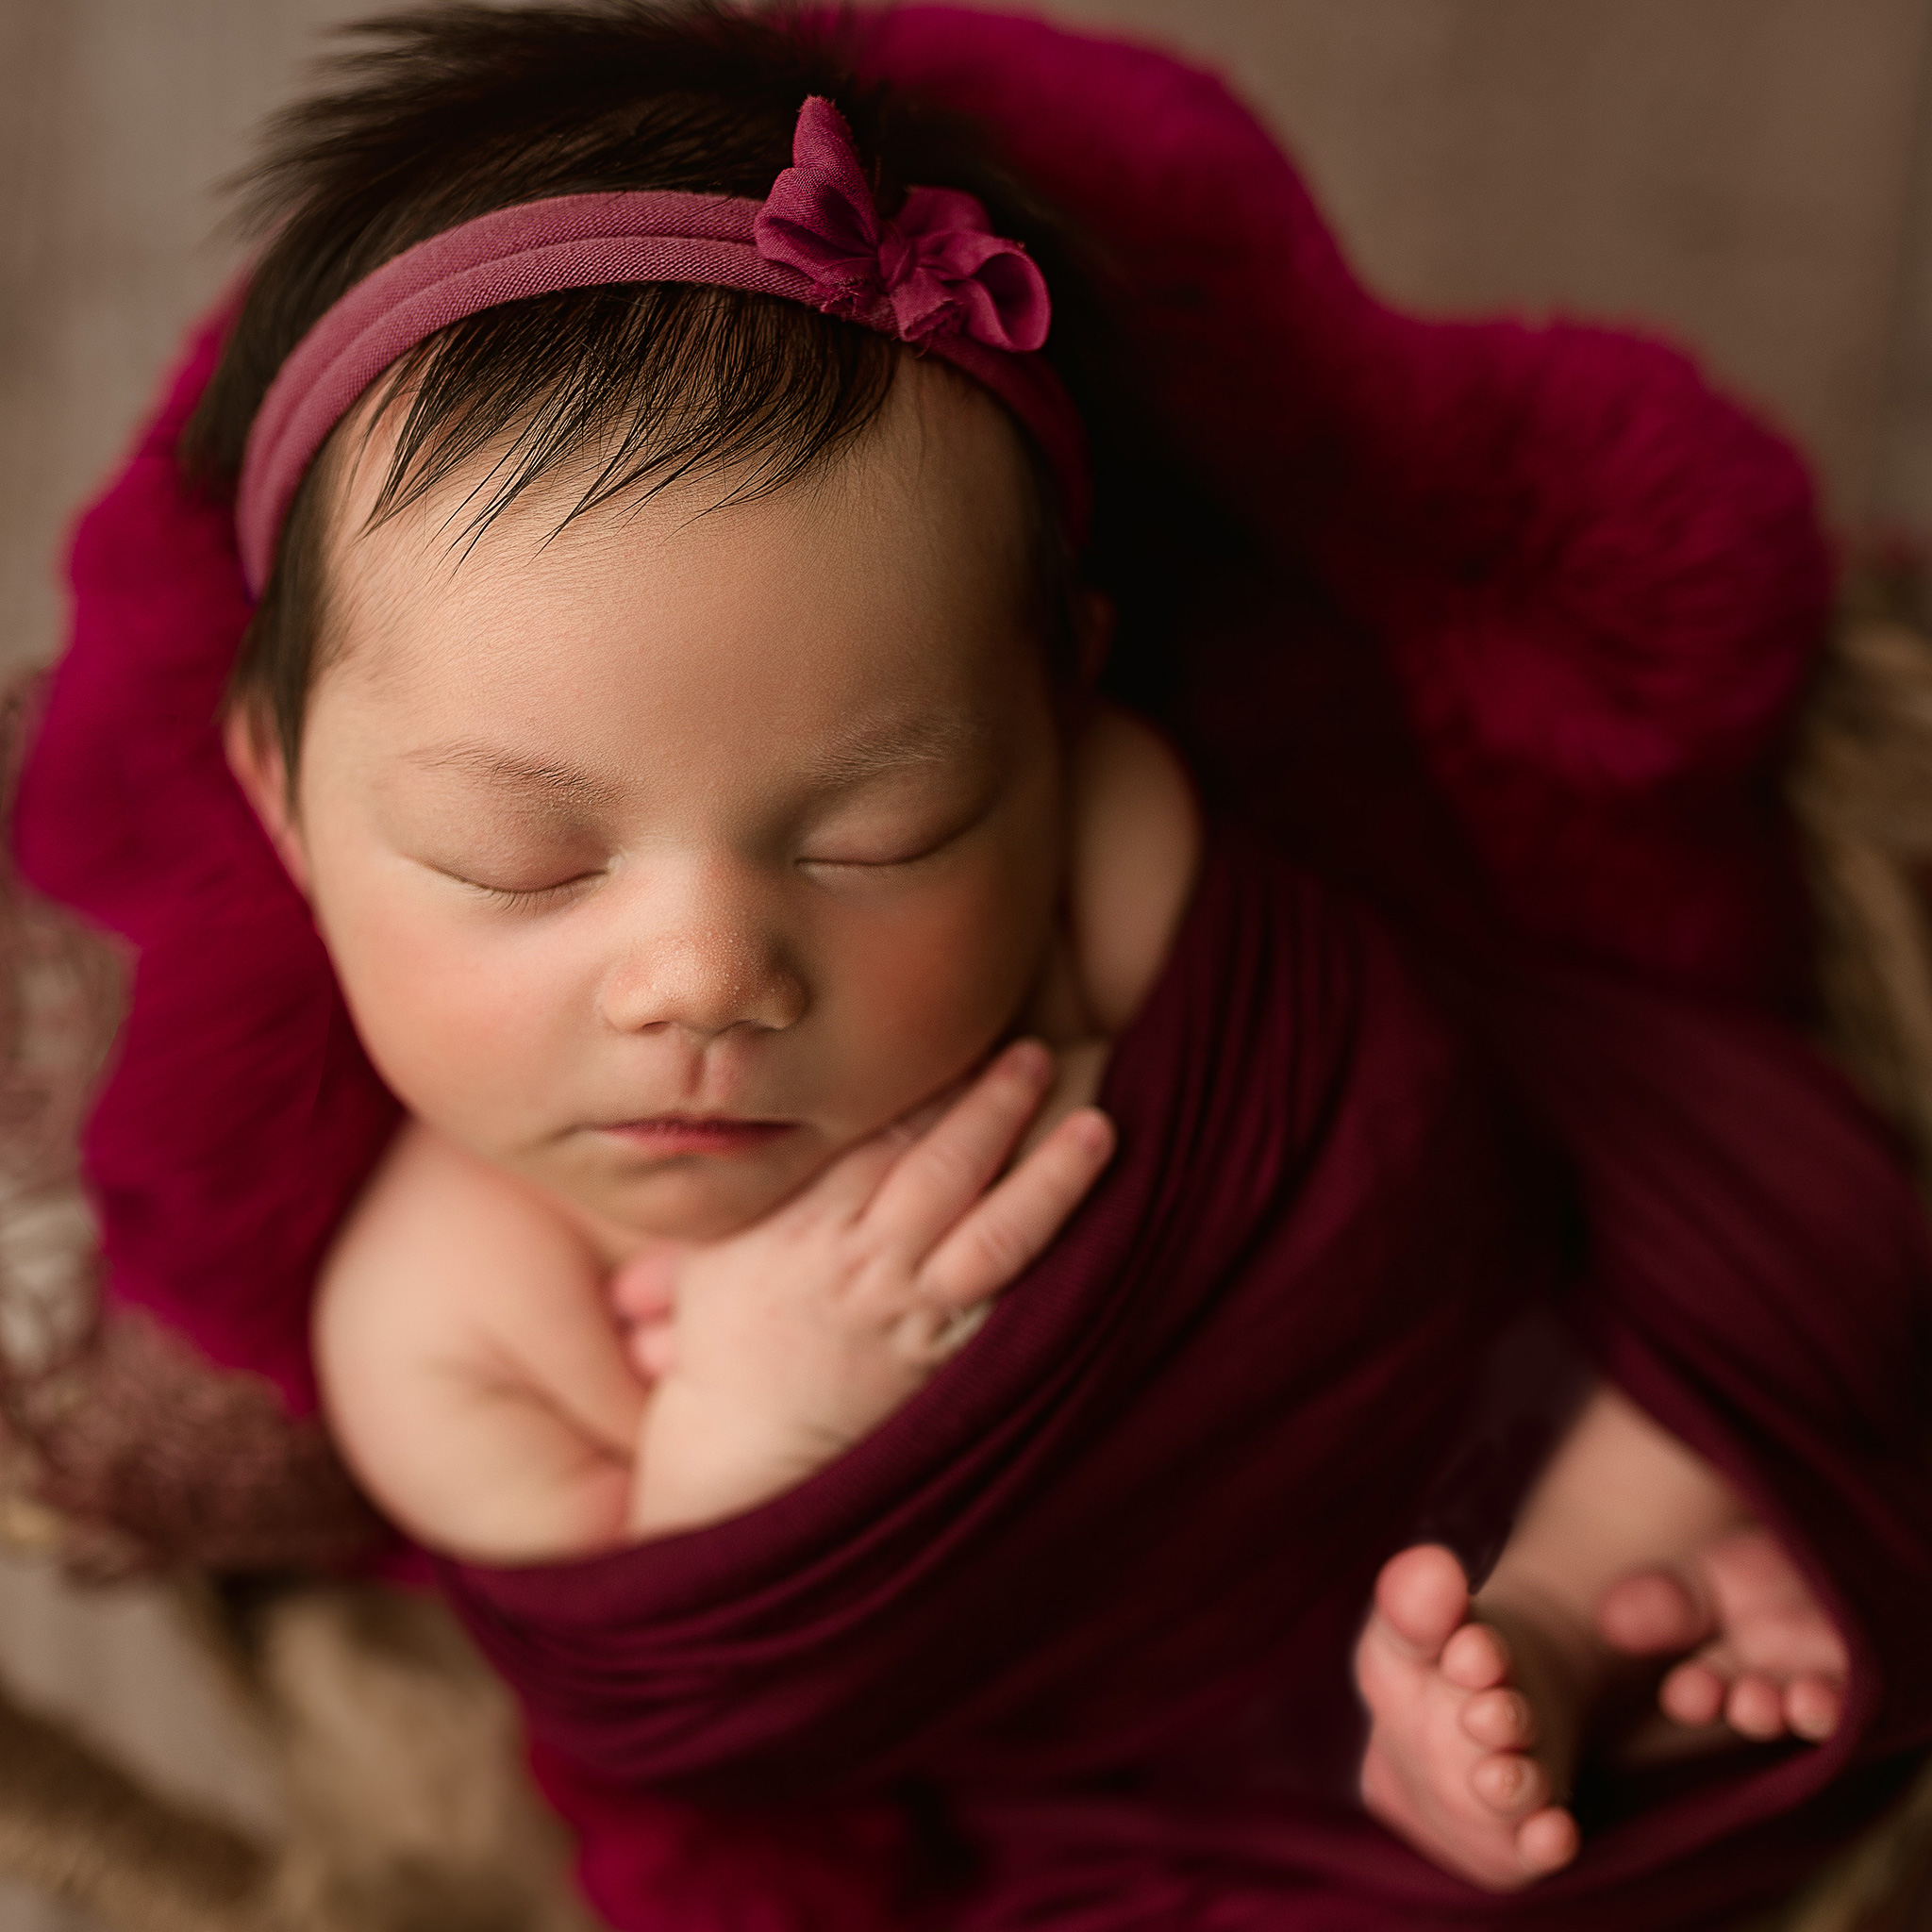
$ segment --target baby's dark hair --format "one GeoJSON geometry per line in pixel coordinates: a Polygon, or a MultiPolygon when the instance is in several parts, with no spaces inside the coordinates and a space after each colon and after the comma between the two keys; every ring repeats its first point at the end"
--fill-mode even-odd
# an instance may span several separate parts
{"type": "MultiPolygon", "coordinates": [[[[244,218],[270,237],[183,449],[192,470],[213,487],[233,488],[253,418],[283,358],[351,286],[408,246],[480,214],[541,197],[613,190],[674,190],[762,197],[787,164],[800,102],[825,94],[844,112],[887,217],[913,184],[965,188],[986,205],[995,232],[1025,243],[1046,275],[1056,311],[1047,352],[1092,425],[1108,351],[1081,241],[999,160],[974,125],[850,73],[840,25],[652,0],[582,0],[561,7],[449,6],[376,19],[351,30],[359,45],[332,65],[335,87],[282,114],[247,185],[244,218]]],[[[594,472],[563,523],[627,492],[647,493],[689,475],[733,471],[735,501],[777,491],[850,445],[880,414],[905,349],[882,335],[790,301],[708,286],[647,284],[556,292],[486,310],[433,336],[388,373],[385,396],[406,398],[402,426],[373,512],[377,520],[414,503],[480,454],[499,453],[458,537],[473,537],[540,480],[589,458],[594,472]]],[[[292,787],[309,688],[323,662],[325,453],[298,490],[230,686],[230,698],[273,725],[292,787]]],[[[1078,576],[1055,508],[1051,475],[1032,445],[1039,618],[1050,660],[1066,669],[1078,576]]]]}

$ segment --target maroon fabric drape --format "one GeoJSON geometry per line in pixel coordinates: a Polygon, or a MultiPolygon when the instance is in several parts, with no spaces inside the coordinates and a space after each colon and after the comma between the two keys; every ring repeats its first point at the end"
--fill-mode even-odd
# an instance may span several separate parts
{"type": "MultiPolygon", "coordinates": [[[[1804,1559],[1853,1641],[1852,1712],[1831,1746],[1743,1754],[1674,1779],[1601,1784],[1587,1794],[1594,1830],[1578,1867],[1516,1900],[1489,1900],[1393,1844],[1354,1808],[1348,1652],[1375,1565],[1407,1538],[1498,1324],[1550,1284],[1549,1172],[1501,1130],[1480,1074],[1408,983],[1378,928],[1253,844],[1217,844],[1164,979],[1120,1049],[1105,1091],[1124,1149],[1098,1193],[963,1356],[883,1429],[799,1490],[737,1521],[587,1562],[513,1572],[444,1565],[446,1591],[524,1702],[569,1809],[591,1830],[600,1903],[621,1926],[724,1924],[742,1849],[816,1815],[815,1852],[859,1833],[828,1920],[1110,1932],[1145,1925],[1695,1927],[1780,1890],[1898,1776],[1893,1756],[1932,1730],[1932,1675],[1917,1635],[1932,1588],[1923,1430],[1927,1266],[1914,1201],[1867,1119],[1808,1052],[1770,1023],[1566,972],[1511,980],[1490,1027],[1575,1156],[1594,1241],[1573,1307],[1607,1369],[1649,1408],[1732,1474],[1804,1559]],[[755,1813],[741,1839],[691,1856],[714,1875],[675,1921],[624,1870],[622,1819],[641,1790],[755,1813]],[[919,1899],[938,1869],[933,1844],[876,1839],[881,1796],[981,1864],[958,1897],[919,1899]]],[[[777,1857],[769,1907],[783,1918],[794,1853],[777,1857]]]]}

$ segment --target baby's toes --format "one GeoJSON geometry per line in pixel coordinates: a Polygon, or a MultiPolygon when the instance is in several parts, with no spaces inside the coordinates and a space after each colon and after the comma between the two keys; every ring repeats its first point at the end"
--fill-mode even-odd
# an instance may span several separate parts
{"type": "Polygon", "coordinates": [[[1687,1651],[1709,1634],[1709,1617],[1679,1578],[1667,1571],[1637,1573],[1610,1586],[1597,1607],[1598,1632],[1613,1648],[1632,1655],[1646,1656],[1687,1651]]]}
{"type": "Polygon", "coordinates": [[[1794,1679],[1785,1692],[1785,1718],[1792,1733],[1810,1741],[1821,1741],[1834,1735],[1842,1713],[1842,1690],[1839,1685],[1824,1677],[1808,1674],[1794,1679]]]}
{"type": "Polygon", "coordinates": [[[1464,1706],[1458,1721],[1469,1739],[1493,1752],[1527,1751],[1539,1740],[1534,1710],[1525,1695],[1505,1685],[1473,1693],[1464,1706]]]}
{"type": "Polygon", "coordinates": [[[1516,1832],[1516,1850],[1526,1871],[1536,1877],[1545,1876],[1572,1863],[1580,1848],[1580,1833],[1570,1812],[1556,1807],[1546,1807],[1524,1820],[1516,1832]]]}
{"type": "Polygon", "coordinates": [[[1480,1691],[1506,1684],[1510,1674],[1510,1655],[1502,1635],[1490,1625],[1474,1622],[1461,1624],[1442,1647],[1440,1668],[1445,1680],[1464,1690],[1480,1691]]]}
{"type": "Polygon", "coordinates": [[[1374,1605],[1357,1645],[1356,1665],[1357,1687],[1377,1719],[1393,1722],[1406,1732],[1421,1721],[1422,1702],[1436,1680],[1441,1649],[1468,1611],[1467,1589],[1459,1565],[1450,1552],[1437,1546],[1416,1546],[1390,1559],[1377,1579],[1374,1605]]]}
{"type": "Polygon", "coordinates": [[[1754,1672],[1741,1675],[1731,1685],[1724,1703],[1724,1718],[1738,1734],[1756,1741],[1771,1741],[1785,1734],[1784,1696],[1780,1688],[1773,1679],[1754,1672]]]}
{"type": "Polygon", "coordinates": [[[1716,1723],[1724,1713],[1728,1686],[1727,1681],[1707,1664],[1692,1658],[1675,1667],[1665,1676],[1658,1690],[1659,1707],[1674,1722],[1693,1728],[1716,1723]]]}
{"type": "Polygon", "coordinates": [[[1518,1753],[1499,1753],[1482,1758],[1472,1768],[1469,1780],[1472,1790],[1485,1806],[1504,1819],[1524,1819],[1546,1806],[1549,1794],[1547,1777],[1536,1758],[1518,1753]]]}
{"type": "Polygon", "coordinates": [[[1381,1635],[1418,1660],[1435,1661],[1468,1615],[1469,1601],[1466,1578],[1456,1557],[1441,1545],[1417,1545],[1390,1557],[1377,1577],[1373,1623],[1381,1625],[1381,1635]]]}

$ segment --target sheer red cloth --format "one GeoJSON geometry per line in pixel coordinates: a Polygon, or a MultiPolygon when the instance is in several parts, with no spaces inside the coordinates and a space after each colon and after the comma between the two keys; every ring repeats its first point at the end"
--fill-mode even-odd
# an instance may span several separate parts
{"type": "MultiPolygon", "coordinates": [[[[1802,465],[1667,348],[1585,327],[1415,323],[1360,291],[1273,141],[1215,82],[1153,52],[979,13],[911,8],[861,21],[859,63],[991,124],[1024,174],[1103,240],[1122,275],[1128,354],[1182,459],[1256,538],[1252,558],[1190,617],[1166,712],[1223,809],[1249,829],[1219,836],[1172,961],[1108,1077],[1124,1151],[1099,1191],[971,1347],[874,1438],[798,1491],[734,1523],[589,1563],[445,1576],[456,1600],[526,1701],[546,1784],[580,1833],[591,1893],[620,1932],[898,1926],[1130,1928],[1699,1927],[1772,1894],[1885,1799],[1932,1736],[1932,1498],[1923,1440],[1932,1269],[1914,1195],[1886,1137],[1783,1020],[1801,984],[1802,918],[1768,771],[1824,622],[1830,575],[1802,465]],[[1375,1562],[1412,1532],[1491,1337],[1523,1298],[1556,1295],[1547,1224],[1557,1188],[1524,1126],[1566,1165],[1585,1236],[1560,1294],[1605,1370],[1740,1485],[1804,1563],[1852,1645],[1852,1703],[1838,1738],[1587,1791],[1591,1834],[1576,1868],[1509,1901],[1483,1896],[1399,1848],[1349,1801],[1345,1653],[1375,1562]]],[[[246,608],[227,511],[183,485],[174,446],[211,363],[220,325],[197,341],[133,459],[77,531],[75,625],[19,793],[15,837],[29,876],[139,949],[131,1014],[85,1146],[114,1292],[312,1407],[306,1310],[317,1257],[395,1119],[355,1040],[317,937],[225,770],[214,720],[246,608]]]]}

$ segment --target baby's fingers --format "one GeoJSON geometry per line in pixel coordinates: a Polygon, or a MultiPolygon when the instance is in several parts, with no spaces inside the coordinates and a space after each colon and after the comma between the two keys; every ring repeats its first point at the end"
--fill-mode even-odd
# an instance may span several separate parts
{"type": "Polygon", "coordinates": [[[676,1338],[675,1324],[669,1321],[651,1321],[632,1328],[625,1339],[625,1347],[633,1367],[646,1383],[661,1380],[675,1369],[676,1357],[676,1338]]]}
{"type": "Polygon", "coordinates": [[[837,1158],[780,1211],[808,1220],[824,1213],[852,1219],[865,1214],[888,1177],[956,1099],[958,1089],[925,1103],[890,1123],[837,1158]]]}
{"type": "Polygon", "coordinates": [[[686,1254],[682,1244],[667,1241],[649,1241],[620,1267],[610,1278],[607,1288],[610,1307],[621,1323],[633,1324],[663,1320],[669,1316],[675,1304],[679,1269],[686,1254]]]}
{"type": "Polygon", "coordinates": [[[1710,1636],[1716,1624],[1709,1606],[1695,1592],[1688,1579],[1663,1568],[1632,1574],[1620,1579],[1607,1591],[1597,1606],[1597,1633],[1613,1648],[1633,1656],[1659,1655],[1688,1651],[1710,1636]]]}
{"type": "Polygon", "coordinates": [[[1110,1159],[1116,1141],[1112,1123],[1097,1109],[1086,1107],[1066,1117],[1041,1144],[945,1236],[918,1272],[922,1300],[953,1307],[966,1307],[1003,1291],[1047,1246],[1110,1159]]]}
{"type": "Polygon", "coordinates": [[[1005,1050],[935,1124],[901,1154],[866,1213],[867,1222],[918,1263],[941,1235],[974,1206],[1041,1105],[1053,1077],[1052,1057],[1039,1041],[1022,1041],[1005,1050]]]}

